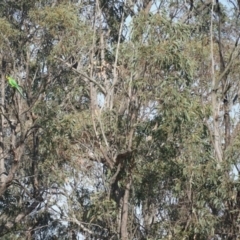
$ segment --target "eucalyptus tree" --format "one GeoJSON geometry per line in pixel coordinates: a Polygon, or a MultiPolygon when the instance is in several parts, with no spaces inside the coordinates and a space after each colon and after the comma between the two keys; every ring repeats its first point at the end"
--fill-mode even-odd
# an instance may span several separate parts
{"type": "Polygon", "coordinates": [[[238,239],[239,196],[238,177],[231,174],[238,173],[238,85],[238,58],[239,54],[238,5],[232,1],[227,7],[218,1],[102,1],[21,1],[17,2],[7,1],[3,2],[0,9],[1,33],[0,39],[1,59],[1,181],[0,189],[1,201],[1,233],[5,238],[62,239],[78,239],[80,234],[90,239],[238,239]],[[5,85],[5,75],[12,75],[24,90],[25,100],[5,85]]]}

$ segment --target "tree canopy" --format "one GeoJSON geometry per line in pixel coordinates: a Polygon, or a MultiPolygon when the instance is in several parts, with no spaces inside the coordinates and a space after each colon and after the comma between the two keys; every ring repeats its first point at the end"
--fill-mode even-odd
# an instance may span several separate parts
{"type": "Polygon", "coordinates": [[[0,126],[0,239],[34,239],[38,240],[63,239],[138,239],[142,240],[177,239],[221,239],[236,240],[240,238],[239,220],[240,208],[240,158],[240,113],[239,96],[240,88],[239,1],[218,1],[114,0],[79,1],[73,0],[10,0],[0,2],[0,82],[1,86],[0,99],[1,117],[0,126]],[[16,80],[23,93],[24,98],[6,83],[6,75],[16,80]]]}

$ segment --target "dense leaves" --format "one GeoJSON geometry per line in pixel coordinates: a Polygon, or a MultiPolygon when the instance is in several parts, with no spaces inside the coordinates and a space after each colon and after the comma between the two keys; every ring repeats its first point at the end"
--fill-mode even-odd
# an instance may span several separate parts
{"type": "Polygon", "coordinates": [[[239,225],[240,196],[239,175],[239,78],[239,7],[237,2],[211,1],[112,1],[72,1],[68,0],[22,1],[3,1],[0,5],[1,120],[0,153],[0,239],[194,239],[236,239],[240,238],[239,225]],[[6,85],[5,75],[14,77],[23,89],[27,99],[21,98],[20,94],[6,85]]]}

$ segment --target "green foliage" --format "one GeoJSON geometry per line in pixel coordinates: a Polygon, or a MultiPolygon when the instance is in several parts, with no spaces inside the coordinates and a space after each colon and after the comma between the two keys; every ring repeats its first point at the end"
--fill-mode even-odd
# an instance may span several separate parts
{"type": "MultiPolygon", "coordinates": [[[[220,4],[216,3],[213,9],[213,32],[210,34],[211,4],[200,1],[162,1],[161,5],[139,1],[132,6],[128,0],[124,7],[122,1],[42,1],[21,1],[1,2],[0,15],[1,80],[7,75],[17,76],[18,82],[24,89],[27,97],[25,101],[7,90],[4,96],[1,91],[2,134],[1,160],[0,169],[4,164],[7,177],[1,173],[0,219],[2,239],[75,239],[81,234],[90,239],[238,239],[239,197],[239,121],[233,101],[239,91],[239,50],[235,41],[238,37],[237,27],[239,15],[233,8],[231,14],[220,4]],[[219,81],[217,88],[212,90],[214,78],[219,81]],[[220,162],[217,154],[218,146],[223,160],[220,162]],[[3,189],[4,181],[8,176],[9,180],[3,189]],[[121,20],[124,29],[120,33],[121,20]],[[209,40],[212,33],[213,43],[209,40]],[[213,59],[215,66],[211,66],[213,59]]],[[[3,91],[5,87],[4,80],[1,84],[3,91]]]]}

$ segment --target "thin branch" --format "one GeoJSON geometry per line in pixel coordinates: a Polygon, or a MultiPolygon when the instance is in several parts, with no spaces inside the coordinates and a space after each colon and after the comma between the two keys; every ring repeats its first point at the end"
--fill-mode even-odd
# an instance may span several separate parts
{"type": "MultiPolygon", "coordinates": [[[[106,91],[103,86],[92,78],[88,76],[84,73],[79,70],[75,69],[72,65],[60,58],[55,57],[55,59],[60,60],[62,62],[71,69],[75,72],[79,74],[90,81],[92,83],[93,83],[98,86],[104,95],[106,95],[106,91]]],[[[85,83],[87,83],[86,79],[85,81],[84,79],[85,83]]]]}
{"type": "MultiPolygon", "coordinates": [[[[124,13],[123,11],[122,15],[119,31],[118,36],[118,40],[116,49],[114,65],[113,66],[113,82],[111,87],[108,92],[109,99],[112,99],[108,102],[110,103],[109,105],[110,109],[112,108],[112,104],[113,100],[111,97],[111,94],[113,94],[113,90],[118,81],[116,80],[118,79],[117,76],[117,65],[119,52],[121,37],[123,27],[124,19],[124,13]]],[[[123,4],[124,8],[126,4],[126,0],[125,0],[123,4]]]]}
{"type": "MultiPolygon", "coordinates": [[[[113,82],[113,86],[111,87],[114,87],[115,83],[116,85],[117,79],[117,66],[119,51],[119,49],[121,37],[123,27],[124,13],[123,11],[122,16],[119,32],[118,37],[117,47],[116,50],[115,59],[113,73],[113,78],[114,76],[113,82]]],[[[124,7],[126,4],[126,0],[124,2],[124,7]]]]}
{"type": "Polygon", "coordinates": [[[237,48],[240,37],[240,35],[239,35],[235,43],[235,46],[230,55],[229,59],[228,64],[217,80],[216,79],[215,83],[213,87],[213,90],[216,90],[219,83],[222,79],[228,72],[233,63],[233,61],[234,61],[236,57],[233,57],[234,54],[237,48]]]}

